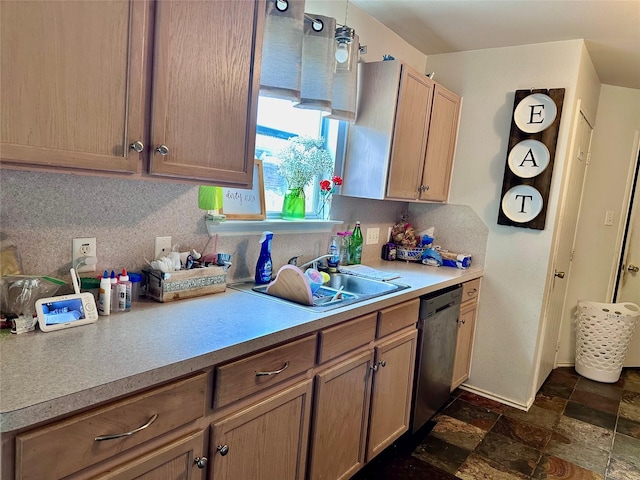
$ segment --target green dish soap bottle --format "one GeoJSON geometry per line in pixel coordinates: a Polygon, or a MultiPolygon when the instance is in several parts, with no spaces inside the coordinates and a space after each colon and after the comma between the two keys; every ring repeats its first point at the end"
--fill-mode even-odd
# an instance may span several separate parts
{"type": "Polygon", "coordinates": [[[349,258],[350,256],[349,263],[354,264],[361,264],[362,253],[363,239],[360,223],[359,221],[356,221],[355,227],[351,237],[350,245],[349,258]]]}

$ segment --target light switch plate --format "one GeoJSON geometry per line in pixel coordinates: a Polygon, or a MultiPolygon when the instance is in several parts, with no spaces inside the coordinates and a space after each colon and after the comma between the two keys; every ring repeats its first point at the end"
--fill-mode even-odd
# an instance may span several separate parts
{"type": "Polygon", "coordinates": [[[379,228],[375,227],[376,228],[368,228],[366,232],[366,245],[374,245],[379,243],[379,228]]]}
{"type": "Polygon", "coordinates": [[[166,256],[171,252],[171,236],[164,236],[160,237],[155,237],[154,259],[157,259],[161,257],[166,256]]]}

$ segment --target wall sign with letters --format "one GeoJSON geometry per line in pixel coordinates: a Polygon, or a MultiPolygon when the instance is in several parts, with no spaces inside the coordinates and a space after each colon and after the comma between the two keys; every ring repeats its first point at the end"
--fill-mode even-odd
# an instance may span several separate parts
{"type": "Polygon", "coordinates": [[[518,90],[515,93],[514,106],[502,190],[502,194],[497,224],[542,230],[545,228],[546,213],[561,113],[565,89],[518,90]]]}

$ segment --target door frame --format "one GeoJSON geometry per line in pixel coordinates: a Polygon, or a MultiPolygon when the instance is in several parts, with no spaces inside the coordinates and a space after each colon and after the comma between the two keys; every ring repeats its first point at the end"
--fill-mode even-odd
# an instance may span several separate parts
{"type": "MultiPolygon", "coordinates": [[[[611,278],[609,284],[608,298],[614,303],[617,299],[618,291],[622,277],[622,271],[625,258],[627,251],[627,243],[633,211],[633,203],[636,196],[640,196],[638,185],[640,181],[640,129],[636,129],[634,137],[633,152],[635,159],[630,162],[629,173],[627,178],[624,201],[624,210],[622,214],[626,220],[621,223],[618,234],[618,239],[616,243],[615,261],[612,266],[611,278]]],[[[638,206],[638,211],[634,213],[640,216],[640,206],[638,206]]]]}

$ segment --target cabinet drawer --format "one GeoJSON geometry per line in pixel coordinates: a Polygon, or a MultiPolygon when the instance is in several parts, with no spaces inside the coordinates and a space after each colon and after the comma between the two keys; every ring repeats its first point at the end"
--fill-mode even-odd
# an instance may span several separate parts
{"type": "Polygon", "coordinates": [[[322,363],[359,347],[375,339],[377,317],[377,313],[373,313],[321,331],[319,334],[319,340],[318,363],[322,363]]]}
{"type": "Polygon", "coordinates": [[[479,278],[474,280],[463,283],[462,300],[463,303],[468,301],[477,299],[479,293],[480,287],[480,283],[481,279],[479,278]]]}
{"type": "Polygon", "coordinates": [[[397,331],[403,328],[417,323],[419,312],[419,299],[415,299],[398,305],[381,310],[378,315],[378,325],[377,338],[381,338],[387,335],[397,331]]]}
{"type": "Polygon", "coordinates": [[[316,347],[316,336],[312,335],[216,368],[215,373],[214,408],[222,407],[261,390],[306,371],[314,366],[316,347]]]}
{"type": "Polygon", "coordinates": [[[16,478],[44,480],[61,478],[170,431],[204,416],[206,375],[205,373],[137,395],[28,433],[18,435],[16,439],[16,478]],[[135,433],[112,439],[97,440],[100,436],[114,435],[131,432],[138,429],[135,433]]]}

